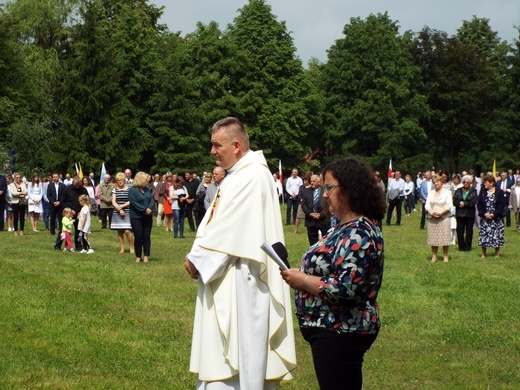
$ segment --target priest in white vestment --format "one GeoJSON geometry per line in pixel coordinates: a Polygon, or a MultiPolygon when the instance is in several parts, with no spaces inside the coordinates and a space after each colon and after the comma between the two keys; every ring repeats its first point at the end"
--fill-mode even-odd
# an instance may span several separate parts
{"type": "Polygon", "coordinates": [[[248,135],[239,120],[235,118],[225,118],[214,124],[211,140],[212,146],[211,153],[215,156],[217,165],[227,170],[227,174],[197,231],[197,237],[190,252],[185,259],[185,266],[191,277],[198,280],[198,287],[190,366],[190,371],[198,374],[197,389],[231,389],[258,390],[275,389],[279,381],[292,379],[291,371],[296,367],[296,359],[289,288],[280,275],[278,266],[260,249],[263,242],[283,242],[283,229],[277,194],[272,177],[262,152],[250,151],[248,135]]]}

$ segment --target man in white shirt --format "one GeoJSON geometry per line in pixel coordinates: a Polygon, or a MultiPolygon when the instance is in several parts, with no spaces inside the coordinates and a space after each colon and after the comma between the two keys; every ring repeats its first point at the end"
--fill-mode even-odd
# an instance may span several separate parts
{"type": "Polygon", "coordinates": [[[286,225],[291,225],[291,208],[292,210],[292,222],[295,223],[297,214],[298,207],[300,203],[300,200],[298,195],[300,188],[303,184],[303,180],[298,176],[298,169],[293,168],[291,177],[287,179],[285,188],[288,195],[287,202],[286,225]]]}
{"type": "Polygon", "coordinates": [[[198,280],[198,288],[190,365],[190,371],[198,374],[197,389],[211,390],[216,389],[276,389],[278,381],[290,379],[296,364],[290,293],[279,273],[279,266],[267,257],[260,247],[266,240],[271,243],[283,242],[283,230],[279,204],[273,180],[262,151],[254,152],[249,149],[249,138],[241,122],[235,118],[224,118],[214,125],[211,139],[212,151],[218,165],[228,172],[197,231],[197,236],[190,252],[186,255],[184,265],[191,277],[198,280]]]}
{"type": "Polygon", "coordinates": [[[395,178],[388,181],[387,193],[388,207],[386,224],[389,226],[391,221],[392,214],[394,209],[397,208],[397,215],[396,226],[399,226],[401,222],[402,205],[404,197],[404,187],[405,183],[401,176],[401,172],[396,170],[395,174],[395,178]]]}
{"type": "Polygon", "coordinates": [[[130,169],[126,169],[124,173],[125,177],[125,180],[127,187],[132,187],[133,185],[132,171],[130,169]]]}
{"type": "Polygon", "coordinates": [[[66,186],[68,186],[72,184],[73,182],[73,180],[68,172],[67,174],[66,172],[65,179],[63,180],[63,184],[66,186]]]}

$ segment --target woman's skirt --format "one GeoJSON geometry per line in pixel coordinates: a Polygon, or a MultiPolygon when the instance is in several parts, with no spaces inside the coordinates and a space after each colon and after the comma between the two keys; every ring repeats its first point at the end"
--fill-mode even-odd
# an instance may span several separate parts
{"type": "Polygon", "coordinates": [[[305,213],[304,213],[301,205],[299,205],[297,210],[297,214],[296,218],[301,219],[305,219],[305,213]]]}
{"type": "Polygon", "coordinates": [[[125,211],[125,215],[121,216],[119,212],[114,209],[112,217],[110,229],[113,230],[132,230],[131,224],[130,221],[129,209],[122,209],[125,211]]]}
{"type": "Polygon", "coordinates": [[[451,218],[429,218],[427,226],[428,230],[427,235],[427,244],[430,246],[448,246],[452,243],[451,224],[451,218]]]}

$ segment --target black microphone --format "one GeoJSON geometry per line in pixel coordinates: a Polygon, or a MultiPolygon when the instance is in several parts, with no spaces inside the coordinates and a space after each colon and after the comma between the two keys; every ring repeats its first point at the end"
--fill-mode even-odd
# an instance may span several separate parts
{"type": "Polygon", "coordinates": [[[288,253],[286,247],[281,242],[277,242],[273,244],[272,243],[272,248],[288,268],[291,268],[290,264],[288,260],[288,253]]]}

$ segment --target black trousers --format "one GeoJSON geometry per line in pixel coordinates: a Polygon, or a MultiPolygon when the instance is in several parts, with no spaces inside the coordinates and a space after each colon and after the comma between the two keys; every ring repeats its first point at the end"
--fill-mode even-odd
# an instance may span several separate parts
{"type": "MultiPolygon", "coordinates": [[[[504,220],[505,218],[505,225],[506,227],[510,227],[511,225],[511,213],[509,209],[508,208],[507,215],[506,213],[504,220]]],[[[508,203],[509,205],[509,202],[508,203]]]]}
{"type": "Polygon", "coordinates": [[[362,365],[365,353],[375,341],[377,334],[368,334],[346,333],[317,328],[300,328],[302,335],[306,341],[310,344],[313,357],[314,366],[320,388],[323,390],[358,390],[362,389],[362,365]]]}
{"type": "Polygon", "coordinates": [[[54,205],[50,204],[49,205],[49,214],[50,230],[51,234],[55,234],[56,232],[56,228],[58,225],[58,231],[62,232],[61,231],[62,211],[62,207],[54,207],[54,205]]]}
{"type": "Polygon", "coordinates": [[[425,225],[426,215],[425,203],[421,203],[422,205],[422,211],[421,215],[420,228],[423,229],[424,229],[425,225]]]}
{"type": "MultiPolygon", "coordinates": [[[[20,231],[24,231],[25,217],[27,206],[27,205],[19,203],[13,203],[11,206],[13,213],[13,222],[14,232],[18,231],[18,221],[20,221],[20,231]]],[[[3,219],[3,214],[2,217],[3,219]]]]}
{"type": "Polygon", "coordinates": [[[146,257],[150,256],[151,242],[152,219],[152,215],[151,215],[140,218],[131,218],[131,223],[132,229],[134,236],[134,242],[135,252],[136,258],[141,258],[142,253],[144,252],[144,256],[146,257]]]}
{"type": "Polygon", "coordinates": [[[292,223],[295,223],[298,209],[300,203],[298,199],[299,198],[293,199],[290,195],[287,199],[286,221],[286,225],[291,223],[291,212],[292,214],[292,223]]]}
{"type": "Polygon", "coordinates": [[[464,217],[456,217],[457,225],[456,229],[457,235],[458,245],[460,251],[470,251],[472,246],[474,218],[464,217]]]}
{"type": "Polygon", "coordinates": [[[2,194],[0,201],[0,231],[3,231],[4,229],[4,221],[5,203],[5,194],[2,194]]]}
{"type": "Polygon", "coordinates": [[[101,221],[101,227],[103,228],[107,228],[107,217],[108,219],[108,226],[110,229],[112,218],[114,208],[100,208],[99,210],[99,214],[101,221]]]}
{"type": "Polygon", "coordinates": [[[389,201],[388,209],[387,214],[387,225],[389,225],[391,220],[392,214],[394,209],[397,208],[397,216],[396,225],[400,225],[401,221],[402,205],[404,197],[398,197],[394,199],[389,201]]]}
{"type": "Polygon", "coordinates": [[[188,220],[189,227],[191,231],[194,231],[195,229],[194,221],[193,216],[193,212],[194,204],[192,203],[187,203],[186,206],[186,217],[188,220]]]}

